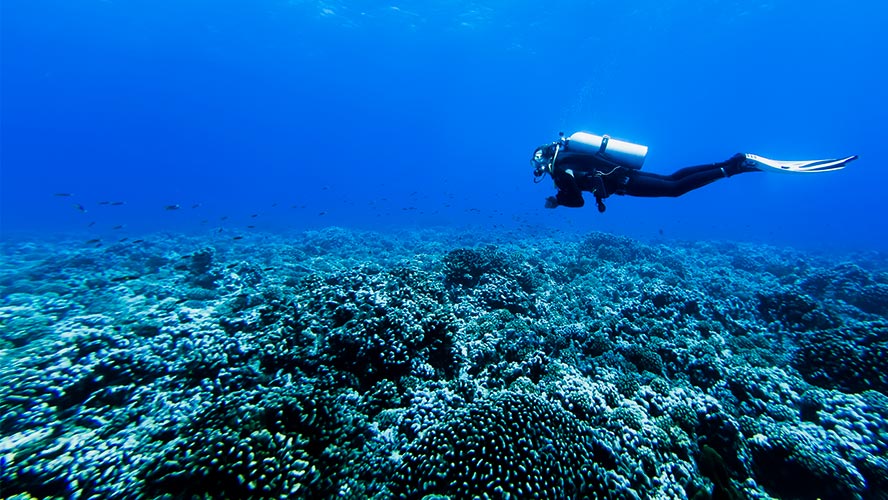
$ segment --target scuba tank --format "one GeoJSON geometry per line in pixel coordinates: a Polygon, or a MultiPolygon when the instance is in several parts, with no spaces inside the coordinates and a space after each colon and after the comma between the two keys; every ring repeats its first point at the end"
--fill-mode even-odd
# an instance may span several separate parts
{"type": "Polygon", "coordinates": [[[562,140],[562,154],[570,154],[596,156],[616,165],[636,169],[641,169],[649,147],[624,141],[613,139],[606,135],[600,136],[584,132],[577,132],[562,140]]]}

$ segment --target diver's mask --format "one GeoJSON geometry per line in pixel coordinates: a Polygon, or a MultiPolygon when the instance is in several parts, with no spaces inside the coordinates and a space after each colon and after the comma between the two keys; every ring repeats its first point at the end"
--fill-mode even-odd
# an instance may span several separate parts
{"type": "Polygon", "coordinates": [[[552,175],[555,162],[562,145],[561,141],[557,141],[546,145],[538,147],[534,152],[531,162],[534,169],[534,182],[539,183],[546,174],[552,175]]]}

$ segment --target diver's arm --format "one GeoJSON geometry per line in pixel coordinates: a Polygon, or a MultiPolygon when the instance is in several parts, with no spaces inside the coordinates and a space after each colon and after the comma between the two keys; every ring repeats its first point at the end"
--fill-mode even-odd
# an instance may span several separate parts
{"type": "Polygon", "coordinates": [[[574,208],[578,208],[584,206],[584,198],[571,169],[556,173],[553,177],[555,181],[558,191],[555,197],[558,206],[564,206],[574,208]]]}

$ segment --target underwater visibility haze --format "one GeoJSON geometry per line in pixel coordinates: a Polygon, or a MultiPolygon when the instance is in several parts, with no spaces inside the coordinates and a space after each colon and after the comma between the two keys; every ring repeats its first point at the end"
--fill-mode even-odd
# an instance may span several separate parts
{"type": "Polygon", "coordinates": [[[888,499],[888,210],[886,158],[888,7],[884,2],[792,1],[436,1],[284,0],[233,1],[6,0],[0,10],[0,498],[528,498],[687,498],[888,499]],[[642,171],[668,174],[682,167],[724,161],[740,151],[789,161],[860,156],[843,170],[816,174],[743,173],[673,198],[609,197],[601,214],[588,193],[585,208],[543,207],[555,190],[549,177],[535,184],[530,158],[537,147],[580,130],[650,147],[642,171]]]}
{"type": "Polygon", "coordinates": [[[888,44],[881,32],[888,7],[867,1],[851,9],[835,1],[740,3],[724,2],[560,2],[553,7],[530,2],[410,2],[403,4],[301,1],[68,2],[43,0],[3,2],[3,112],[2,229],[4,234],[23,231],[103,231],[124,224],[128,231],[236,227],[254,213],[258,228],[301,229],[335,225],[368,229],[405,226],[493,224],[609,231],[637,237],[715,238],[833,248],[885,248],[883,178],[886,70],[879,62],[888,44]],[[542,206],[552,184],[532,185],[528,161],[534,147],[578,130],[609,135],[651,147],[644,169],[663,173],[748,152],[779,159],[829,158],[857,154],[862,158],[842,173],[801,179],[759,175],[738,177],[673,200],[611,199],[606,217],[584,210],[545,211],[542,206]],[[126,201],[115,208],[97,205],[101,201],[126,201]],[[73,193],[71,199],[53,197],[53,193],[73,193]],[[172,204],[185,210],[163,211],[172,204]]]}

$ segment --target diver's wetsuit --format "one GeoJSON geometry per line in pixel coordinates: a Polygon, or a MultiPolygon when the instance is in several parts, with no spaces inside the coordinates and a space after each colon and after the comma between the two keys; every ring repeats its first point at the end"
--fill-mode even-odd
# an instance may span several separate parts
{"type": "Polygon", "coordinates": [[[570,207],[582,207],[584,203],[582,191],[594,193],[600,211],[604,211],[603,199],[613,194],[646,197],[676,197],[725,177],[759,170],[744,165],[745,156],[740,153],[727,160],[722,162],[683,168],[669,175],[651,173],[631,168],[604,163],[591,156],[574,156],[560,159],[553,168],[552,176],[558,190],[555,199],[558,205],[570,207]]]}

